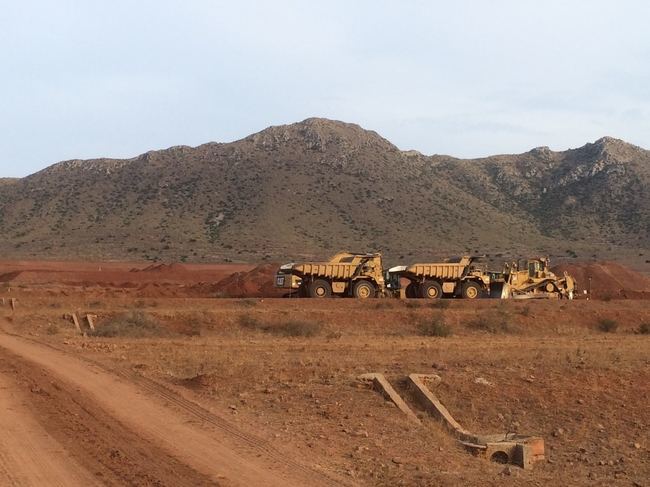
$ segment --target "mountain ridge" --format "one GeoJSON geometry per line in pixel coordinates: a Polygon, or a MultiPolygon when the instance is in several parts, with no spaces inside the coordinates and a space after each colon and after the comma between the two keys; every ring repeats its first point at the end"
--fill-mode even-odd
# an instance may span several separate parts
{"type": "Polygon", "coordinates": [[[0,182],[0,231],[7,236],[0,244],[0,249],[6,257],[168,259],[212,261],[273,259],[299,255],[323,257],[341,248],[384,250],[391,256],[472,253],[513,254],[523,252],[542,252],[562,255],[603,256],[618,249],[628,255],[650,246],[650,203],[646,195],[650,176],[650,151],[609,136],[573,149],[557,152],[541,146],[527,152],[466,159],[401,150],[386,139],[355,124],[312,117],[293,124],[274,126],[230,143],[207,142],[196,147],[178,146],[150,151],[128,159],[101,158],[63,161],[23,178],[0,182]]]}

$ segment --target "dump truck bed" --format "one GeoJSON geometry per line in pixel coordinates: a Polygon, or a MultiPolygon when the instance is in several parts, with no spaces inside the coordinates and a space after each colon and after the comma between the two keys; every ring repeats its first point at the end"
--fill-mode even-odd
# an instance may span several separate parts
{"type": "Polygon", "coordinates": [[[297,274],[317,276],[325,276],[332,279],[340,280],[352,278],[359,267],[358,264],[343,264],[339,263],[335,264],[327,263],[305,263],[296,265],[293,267],[293,271],[297,274]]]}
{"type": "Polygon", "coordinates": [[[468,266],[468,263],[428,263],[424,264],[415,264],[406,267],[405,272],[419,277],[432,278],[447,280],[453,280],[460,279],[464,274],[468,266]]]}

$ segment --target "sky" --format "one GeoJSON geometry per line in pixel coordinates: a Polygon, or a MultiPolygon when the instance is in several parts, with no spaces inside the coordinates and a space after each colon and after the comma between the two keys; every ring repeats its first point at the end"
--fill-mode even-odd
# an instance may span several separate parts
{"type": "Polygon", "coordinates": [[[374,130],[404,150],[469,157],[522,152],[544,145],[560,151],[609,135],[650,149],[650,2],[627,0],[608,1],[460,0],[456,1],[382,0],[273,1],[169,0],[22,0],[18,2],[3,1],[0,13],[0,177],[23,177],[61,160],[100,157],[128,157],[171,146],[234,141],[269,126],[295,122],[315,116],[352,122],[374,130]]]}

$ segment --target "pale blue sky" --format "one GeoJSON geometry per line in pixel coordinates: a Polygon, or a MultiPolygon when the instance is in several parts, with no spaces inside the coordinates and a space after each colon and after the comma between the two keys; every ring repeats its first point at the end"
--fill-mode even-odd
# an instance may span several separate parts
{"type": "Polygon", "coordinates": [[[0,22],[0,176],[24,176],[63,159],[105,156],[130,157],[151,149],[235,140],[269,126],[320,116],[358,123],[385,136],[401,148],[468,157],[525,151],[542,144],[561,151],[609,134],[650,149],[650,1],[535,1],[531,0],[473,1],[303,1],[135,0],[23,1],[2,1],[0,22]]]}

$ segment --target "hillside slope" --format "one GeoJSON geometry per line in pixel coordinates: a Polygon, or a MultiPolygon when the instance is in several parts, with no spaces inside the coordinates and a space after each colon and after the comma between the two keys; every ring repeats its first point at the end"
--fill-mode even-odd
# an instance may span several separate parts
{"type": "Polygon", "coordinates": [[[152,259],[171,259],[215,261],[323,257],[339,249],[382,250],[392,259],[466,253],[509,254],[528,252],[586,256],[615,252],[638,256],[650,243],[650,204],[647,193],[650,176],[650,152],[609,137],[563,153],[540,147],[524,154],[465,160],[402,151],[377,134],[352,124],[322,119],[309,119],[296,124],[273,127],[230,144],[210,143],[194,148],[179,146],[147,153],[128,160],[103,159],[63,161],[30,176],[0,186],[0,250],[5,257],[152,259]]]}

